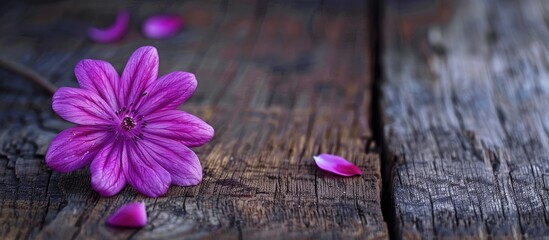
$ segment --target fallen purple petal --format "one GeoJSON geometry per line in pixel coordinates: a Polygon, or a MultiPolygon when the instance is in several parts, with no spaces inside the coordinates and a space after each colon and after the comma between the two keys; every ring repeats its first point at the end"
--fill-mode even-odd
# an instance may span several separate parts
{"type": "Polygon", "coordinates": [[[182,17],[177,15],[158,15],[149,18],[144,21],[142,30],[144,35],[149,38],[156,39],[162,39],[171,37],[177,34],[182,28],[184,23],[182,17]]]}
{"type": "Polygon", "coordinates": [[[107,28],[90,28],[88,34],[90,38],[97,42],[104,43],[109,43],[117,41],[121,39],[127,32],[129,24],[130,16],[128,11],[120,11],[113,25],[107,28]]]}
{"type": "Polygon", "coordinates": [[[138,228],[146,226],[147,221],[147,215],[144,203],[140,202],[135,203],[129,203],[122,206],[111,215],[107,220],[107,224],[111,226],[120,227],[138,228]]]}
{"type": "Polygon", "coordinates": [[[345,159],[339,156],[328,154],[322,154],[313,157],[318,167],[324,170],[338,175],[345,176],[362,175],[362,171],[355,165],[351,163],[345,159]]]}

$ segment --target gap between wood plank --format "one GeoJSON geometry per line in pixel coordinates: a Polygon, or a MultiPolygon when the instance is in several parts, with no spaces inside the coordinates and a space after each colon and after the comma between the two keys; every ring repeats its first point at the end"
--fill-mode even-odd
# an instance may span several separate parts
{"type": "Polygon", "coordinates": [[[391,171],[394,163],[389,158],[384,135],[383,114],[381,107],[383,77],[383,64],[382,59],[383,39],[383,27],[384,0],[372,0],[366,5],[369,10],[368,15],[370,38],[370,48],[372,55],[370,66],[372,77],[372,100],[370,109],[371,113],[370,123],[374,140],[377,144],[381,169],[381,180],[382,184],[381,195],[381,208],[384,220],[387,226],[389,239],[396,239],[396,235],[397,231],[395,221],[394,199],[392,197],[391,188],[392,184],[391,179],[391,171]]]}

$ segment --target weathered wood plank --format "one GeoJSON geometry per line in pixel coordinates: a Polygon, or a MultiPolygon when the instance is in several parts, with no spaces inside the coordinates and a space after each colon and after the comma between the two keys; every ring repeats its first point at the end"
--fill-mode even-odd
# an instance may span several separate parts
{"type": "Polygon", "coordinates": [[[0,54],[32,67],[59,86],[76,86],[73,74],[74,65],[82,58],[107,59],[120,71],[133,50],[142,45],[155,45],[160,53],[160,73],[183,70],[195,72],[199,81],[198,92],[181,108],[207,120],[217,131],[212,142],[196,150],[204,168],[204,181],[196,187],[172,187],[165,198],[147,199],[128,187],[116,197],[102,198],[90,188],[88,169],[66,175],[50,172],[42,161],[50,140],[57,132],[70,125],[55,116],[50,109],[51,103],[47,94],[35,86],[10,73],[0,70],[0,238],[99,239],[246,238],[387,238],[387,232],[380,208],[380,166],[369,126],[371,88],[369,51],[365,2],[359,1],[352,7],[323,6],[321,2],[299,3],[255,1],[203,1],[189,2],[125,1],[85,2],[59,1],[37,5],[13,1],[2,6],[1,29],[14,34],[0,36],[0,54]],[[121,43],[109,45],[97,44],[86,39],[82,31],[88,21],[98,25],[107,25],[119,9],[127,5],[132,13],[132,25],[137,26],[145,16],[168,9],[187,16],[188,28],[175,38],[159,41],[144,39],[134,27],[121,43]],[[107,227],[104,223],[108,215],[120,205],[130,201],[143,201],[147,205],[150,223],[141,230],[124,230],[107,227]],[[344,156],[356,163],[365,172],[362,177],[342,178],[322,172],[315,167],[312,156],[321,152],[330,152],[344,156]]]}
{"type": "Polygon", "coordinates": [[[549,194],[546,177],[549,172],[549,141],[547,133],[549,89],[548,40],[549,33],[545,20],[549,13],[549,2],[538,0],[514,1],[426,1],[387,1],[385,7],[385,28],[395,31],[386,31],[383,51],[385,79],[382,104],[388,153],[393,162],[391,184],[397,236],[408,238],[451,238],[460,237],[483,238],[537,238],[549,235],[549,194]]]}

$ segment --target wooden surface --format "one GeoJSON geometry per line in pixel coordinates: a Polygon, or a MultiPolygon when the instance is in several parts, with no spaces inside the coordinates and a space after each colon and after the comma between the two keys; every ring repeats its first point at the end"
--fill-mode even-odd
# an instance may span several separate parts
{"type": "Polygon", "coordinates": [[[9,1],[0,3],[0,55],[34,69],[57,86],[76,86],[73,70],[78,61],[85,58],[102,59],[112,62],[120,73],[131,53],[141,45],[153,45],[159,49],[161,74],[176,70],[195,72],[199,82],[198,92],[181,108],[204,119],[216,129],[216,136],[210,144],[195,149],[204,167],[204,181],[196,187],[172,187],[166,197],[155,199],[144,197],[128,187],[115,197],[102,198],[90,188],[90,175],[87,169],[68,174],[54,173],[44,165],[44,155],[51,140],[59,131],[70,126],[51,111],[51,96],[36,85],[8,71],[0,70],[0,239],[184,239],[345,238],[388,238],[387,227],[382,215],[380,200],[381,186],[380,159],[370,126],[372,83],[370,40],[369,2],[356,1],[343,5],[335,1],[292,2],[288,1],[195,1],[191,2],[141,1],[61,1],[41,3],[26,1],[9,1]],[[188,24],[186,30],[174,38],[160,41],[146,39],[139,34],[140,23],[148,15],[166,11],[184,14],[188,24]],[[128,8],[132,14],[130,33],[122,42],[115,44],[96,44],[86,38],[85,30],[89,25],[108,26],[120,8],[128,8]],[[147,226],[140,230],[118,229],[105,226],[105,220],[118,206],[131,201],[142,201],[146,203],[149,220],[147,226]],[[324,152],[340,154],[357,164],[364,172],[363,176],[344,178],[323,172],[314,165],[312,156],[324,152]]]}
{"type": "Polygon", "coordinates": [[[420,238],[514,238],[541,238],[549,235],[549,89],[549,33],[546,22],[549,11],[549,2],[541,0],[509,1],[476,0],[464,1],[441,1],[420,0],[416,1],[386,1],[384,29],[394,29],[384,32],[383,67],[386,82],[383,86],[382,109],[388,160],[392,161],[390,186],[393,194],[394,236],[407,239],[420,238]]]}
{"type": "Polygon", "coordinates": [[[199,83],[197,93],[181,108],[207,120],[217,131],[212,142],[196,150],[204,166],[204,181],[196,187],[172,187],[166,197],[156,199],[146,198],[128,187],[116,197],[102,198],[90,188],[89,169],[64,175],[52,172],[44,164],[44,155],[51,140],[58,132],[70,126],[51,111],[51,96],[40,87],[15,74],[0,69],[0,239],[159,239],[174,238],[197,239],[291,239],[314,238],[369,239],[510,238],[542,238],[549,235],[549,108],[549,29],[546,23],[549,16],[549,2],[542,0],[474,0],[454,1],[432,0],[338,1],[191,1],[187,2],[151,1],[56,1],[39,4],[29,0],[0,2],[0,56],[28,66],[58,86],[77,86],[72,69],[80,59],[89,58],[110,60],[120,72],[132,51],[143,45],[157,46],[160,56],[160,73],[183,70],[196,73],[199,83]],[[166,11],[184,14],[188,25],[177,37],[161,41],[144,39],[138,31],[144,17],[166,11]],[[120,8],[128,8],[132,14],[132,26],[127,37],[118,44],[96,44],[86,38],[85,31],[90,25],[108,26],[120,8]],[[131,201],[145,201],[150,223],[141,230],[117,229],[105,226],[104,221],[118,206],[131,201]],[[361,177],[343,178],[318,170],[311,157],[322,152],[339,154],[356,163],[365,173],[361,177]]]}

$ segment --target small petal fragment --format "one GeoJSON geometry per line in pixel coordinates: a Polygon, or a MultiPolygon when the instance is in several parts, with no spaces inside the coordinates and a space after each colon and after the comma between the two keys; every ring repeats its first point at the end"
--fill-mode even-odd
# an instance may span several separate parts
{"type": "Polygon", "coordinates": [[[107,221],[107,224],[111,226],[119,227],[140,228],[145,226],[147,222],[147,215],[146,211],[145,204],[141,202],[131,203],[123,205],[110,216],[107,221]]]}
{"type": "Polygon", "coordinates": [[[144,21],[142,30],[144,35],[149,38],[156,39],[162,39],[174,36],[182,29],[183,25],[183,20],[181,16],[175,15],[158,15],[149,18],[144,21]]]}
{"type": "Polygon", "coordinates": [[[129,24],[130,16],[129,11],[120,11],[114,24],[110,27],[101,29],[102,28],[91,28],[88,33],[90,38],[97,42],[104,43],[109,43],[117,41],[121,39],[127,32],[129,24]]]}
{"type": "Polygon", "coordinates": [[[322,154],[313,157],[318,167],[326,171],[343,176],[362,175],[362,171],[355,165],[349,162],[343,158],[339,156],[328,154],[322,154]]]}

